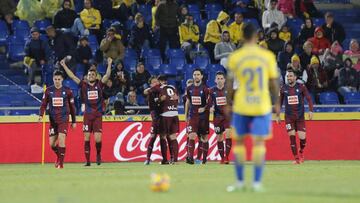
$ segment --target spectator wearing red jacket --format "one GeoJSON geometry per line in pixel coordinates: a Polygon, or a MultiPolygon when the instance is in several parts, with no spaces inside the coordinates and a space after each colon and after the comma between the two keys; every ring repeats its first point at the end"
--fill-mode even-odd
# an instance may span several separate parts
{"type": "Polygon", "coordinates": [[[318,55],[322,55],[327,48],[330,48],[331,45],[329,40],[324,36],[324,31],[321,27],[317,27],[315,30],[314,35],[315,36],[311,38],[307,41],[310,41],[313,45],[312,53],[318,55]]]}
{"type": "Polygon", "coordinates": [[[278,9],[282,12],[283,12],[284,15],[289,18],[292,18],[296,16],[294,4],[294,1],[290,0],[279,0],[278,5],[278,9]]]}

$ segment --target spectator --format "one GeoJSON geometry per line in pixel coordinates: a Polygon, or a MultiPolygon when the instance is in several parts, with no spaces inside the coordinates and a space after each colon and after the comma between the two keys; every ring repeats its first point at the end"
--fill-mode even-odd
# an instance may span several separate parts
{"type": "Polygon", "coordinates": [[[120,60],[115,63],[115,66],[112,71],[112,78],[114,86],[118,91],[119,92],[123,93],[124,95],[127,94],[130,88],[130,76],[129,72],[125,70],[123,63],[120,60]]]}
{"type": "Polygon", "coordinates": [[[242,46],[243,40],[244,42],[243,33],[243,27],[244,25],[243,20],[243,16],[241,13],[237,12],[234,16],[235,21],[234,22],[230,24],[229,29],[231,40],[231,42],[235,44],[235,45],[239,47],[242,46]]]}
{"type": "Polygon", "coordinates": [[[210,59],[212,64],[217,63],[217,62],[214,57],[214,51],[215,45],[221,41],[221,36],[222,32],[228,30],[227,23],[229,20],[229,15],[223,11],[221,11],[218,15],[217,19],[209,21],[206,28],[206,32],[204,38],[204,45],[207,50],[209,54],[210,59]]]}
{"type": "MultiPolygon", "coordinates": [[[[308,78],[307,71],[301,67],[300,59],[298,55],[296,54],[294,54],[291,58],[291,63],[288,64],[287,68],[290,69],[288,68],[292,69],[297,77],[297,81],[296,82],[301,84],[305,84],[306,83],[308,78]]],[[[287,73],[286,71],[285,78],[287,78],[288,71],[287,73]]],[[[288,82],[289,81],[285,80],[285,83],[288,84],[288,82]]]]}
{"type": "Polygon", "coordinates": [[[7,28],[9,35],[13,35],[14,34],[14,30],[12,25],[14,20],[14,18],[13,14],[9,13],[7,14],[5,14],[4,17],[4,21],[7,27],[7,28]]]}
{"type": "Polygon", "coordinates": [[[30,40],[26,42],[24,50],[25,54],[24,63],[28,68],[28,84],[31,85],[35,75],[41,73],[42,68],[40,67],[46,64],[49,58],[50,54],[50,49],[48,43],[43,40],[40,39],[40,32],[38,28],[34,27],[32,27],[30,31],[31,35],[31,39],[30,40]]]}
{"type": "Polygon", "coordinates": [[[325,70],[321,67],[320,62],[317,56],[313,56],[311,59],[310,65],[308,69],[307,70],[308,76],[308,80],[306,84],[306,85],[309,90],[313,95],[315,97],[316,103],[319,103],[318,93],[320,93],[326,91],[328,86],[328,80],[327,75],[325,70]]]}
{"type": "Polygon", "coordinates": [[[228,31],[224,31],[222,34],[222,42],[220,42],[215,45],[214,54],[216,60],[220,60],[220,64],[225,67],[227,66],[227,58],[232,52],[236,50],[236,45],[230,41],[230,34],[228,31]]]}
{"type": "Polygon", "coordinates": [[[294,48],[292,43],[290,42],[286,42],[283,47],[283,49],[277,56],[278,65],[281,71],[281,76],[284,77],[285,75],[288,64],[291,62],[291,58],[294,54],[294,48]]]}
{"type": "Polygon", "coordinates": [[[154,6],[153,6],[151,11],[152,15],[152,29],[155,33],[156,22],[155,17],[156,11],[160,3],[160,0],[155,0],[154,2],[154,6]]]}
{"type": "Polygon", "coordinates": [[[0,17],[3,17],[7,15],[8,14],[14,15],[13,14],[15,13],[17,4],[16,3],[14,0],[1,0],[0,3],[0,17]]]}
{"type": "Polygon", "coordinates": [[[114,110],[112,111],[112,115],[124,115],[125,113],[125,103],[123,94],[120,92],[121,93],[117,93],[116,98],[114,102],[114,110]]]}
{"type": "Polygon", "coordinates": [[[263,13],[262,20],[262,25],[265,30],[269,29],[274,23],[277,24],[277,28],[280,29],[286,23],[286,19],[283,13],[277,9],[277,0],[271,0],[270,3],[270,8],[263,13]]]}
{"type": "Polygon", "coordinates": [[[199,40],[200,35],[199,28],[193,21],[193,16],[191,15],[187,15],[187,16],[184,23],[182,23],[179,27],[179,33],[181,48],[184,50],[186,58],[188,62],[191,62],[190,55],[191,50],[196,47],[197,47],[199,40]]]}
{"type": "Polygon", "coordinates": [[[145,70],[145,65],[141,62],[140,61],[137,65],[135,73],[132,74],[132,88],[131,86],[130,90],[135,90],[138,94],[142,94],[144,91],[148,86],[148,81],[151,76],[151,75],[148,70],[145,70]]]}
{"type": "Polygon", "coordinates": [[[53,21],[53,24],[56,29],[62,29],[66,32],[70,32],[72,27],[73,27],[75,19],[77,18],[77,16],[76,12],[72,9],[71,8],[71,0],[64,0],[63,4],[62,5],[62,9],[59,10],[55,13],[53,21]]]}
{"type": "Polygon", "coordinates": [[[292,35],[290,31],[288,26],[287,25],[283,25],[280,32],[279,33],[279,38],[285,42],[292,41],[292,35]]]}
{"type": "Polygon", "coordinates": [[[138,109],[131,109],[131,107],[135,107],[133,106],[139,106],[137,102],[137,95],[135,91],[130,91],[127,96],[127,101],[125,105],[126,107],[130,107],[130,108],[128,108],[125,110],[125,114],[128,115],[136,115],[140,113],[140,110],[138,109]]]}
{"type": "Polygon", "coordinates": [[[297,39],[297,41],[299,45],[303,45],[309,38],[313,37],[315,30],[315,26],[314,28],[313,22],[311,18],[306,18],[305,20],[305,24],[302,25],[301,30],[297,39]]]}
{"type": "Polygon", "coordinates": [[[93,0],[94,7],[98,10],[99,10],[102,18],[105,19],[112,19],[114,18],[113,14],[112,5],[112,0],[93,0]]]}
{"type": "Polygon", "coordinates": [[[34,77],[34,82],[31,86],[31,93],[34,94],[40,94],[44,93],[44,90],[42,86],[41,76],[38,75],[34,77]]]}
{"type": "Polygon", "coordinates": [[[359,43],[356,39],[352,39],[350,42],[350,49],[345,51],[343,56],[344,58],[342,59],[350,58],[352,61],[354,65],[354,68],[358,71],[360,71],[360,48],[359,43]]]}
{"type": "Polygon", "coordinates": [[[283,40],[279,39],[278,34],[278,29],[277,28],[273,28],[268,31],[269,38],[266,42],[269,50],[270,50],[277,56],[279,52],[283,49],[284,45],[285,42],[283,40]]]}
{"type": "Polygon", "coordinates": [[[315,6],[313,0],[295,0],[295,8],[296,16],[298,16],[300,18],[307,18],[311,17],[314,18],[318,18],[322,17],[322,13],[318,11],[318,10],[315,6]]]}
{"type": "Polygon", "coordinates": [[[352,60],[350,58],[346,58],[344,62],[344,67],[340,69],[338,76],[338,80],[337,89],[340,94],[344,97],[346,93],[352,92],[356,92],[357,91],[358,83],[357,73],[353,66],[352,60]]]}
{"type": "Polygon", "coordinates": [[[294,18],[296,16],[295,9],[294,1],[292,0],[279,0],[278,5],[278,9],[288,18],[294,18]]]}
{"type": "Polygon", "coordinates": [[[127,20],[133,20],[134,18],[134,14],[132,12],[132,7],[131,7],[134,1],[130,0],[123,0],[123,1],[120,6],[115,12],[115,18],[121,22],[123,24],[125,24],[127,20]]]}
{"type": "Polygon", "coordinates": [[[335,70],[341,68],[343,64],[342,53],[342,48],[338,42],[336,41],[332,44],[331,48],[326,50],[324,54],[324,69],[326,70],[328,78],[331,79],[333,78],[335,70]]]}
{"type": "Polygon", "coordinates": [[[300,54],[300,58],[301,66],[302,67],[305,69],[307,69],[309,67],[312,56],[312,52],[313,46],[311,42],[307,41],[306,41],[303,46],[304,53],[300,54]]]}
{"type": "Polygon", "coordinates": [[[345,39],[346,35],[343,26],[335,21],[334,22],[334,17],[332,13],[328,12],[325,15],[325,24],[322,25],[322,29],[324,30],[324,36],[332,43],[336,41],[338,41],[341,45],[345,39]]]}
{"type": "Polygon", "coordinates": [[[159,43],[162,60],[166,59],[165,55],[166,43],[169,42],[169,48],[174,49],[180,48],[179,42],[178,25],[177,12],[178,14],[178,7],[177,3],[173,0],[166,0],[166,2],[164,2],[160,3],[156,11],[155,17],[156,21],[156,26],[158,26],[160,30],[160,45],[159,43]]]}
{"type": "Polygon", "coordinates": [[[79,39],[79,44],[76,50],[76,53],[77,63],[83,64],[85,68],[84,73],[86,75],[88,71],[91,60],[93,56],[92,55],[92,51],[89,45],[88,38],[85,36],[84,36],[79,39]]]}
{"type": "Polygon", "coordinates": [[[130,47],[135,49],[137,52],[139,56],[141,52],[142,47],[144,49],[148,49],[153,46],[151,45],[152,41],[152,33],[151,28],[144,22],[144,18],[139,12],[135,17],[135,21],[136,25],[132,27],[130,37],[129,43],[130,47]]]}
{"type": "Polygon", "coordinates": [[[96,9],[92,7],[92,4],[91,0],[84,0],[84,8],[80,13],[80,18],[83,24],[85,29],[91,34],[93,34],[96,36],[98,41],[102,41],[101,40],[102,37],[100,27],[102,20],[101,14],[100,14],[99,10],[96,9]]]}
{"type": "Polygon", "coordinates": [[[312,53],[318,55],[323,55],[325,50],[331,46],[330,41],[326,38],[324,36],[324,32],[322,28],[321,27],[317,27],[315,30],[314,35],[315,36],[311,38],[307,41],[310,41],[313,45],[312,53]]]}
{"type": "Polygon", "coordinates": [[[111,97],[116,95],[117,94],[117,90],[114,86],[113,82],[111,78],[110,77],[107,81],[103,91],[104,97],[104,99],[107,99],[111,97]]]}
{"type": "Polygon", "coordinates": [[[73,38],[69,34],[63,33],[60,31],[56,31],[54,27],[49,25],[46,29],[47,36],[49,37],[49,43],[50,47],[54,53],[55,55],[55,59],[54,63],[61,60],[68,55],[73,56],[75,55],[75,51],[76,47],[73,38]]]}
{"type": "Polygon", "coordinates": [[[187,15],[189,14],[188,9],[186,5],[181,5],[180,7],[179,18],[179,22],[182,23],[185,21],[187,15]]]}
{"type": "Polygon", "coordinates": [[[111,57],[114,61],[117,60],[123,60],[125,52],[125,48],[121,40],[115,37],[115,29],[113,28],[109,28],[107,31],[106,37],[102,40],[100,45],[100,49],[103,53],[103,57],[106,58],[111,57]]]}
{"type": "Polygon", "coordinates": [[[261,42],[265,42],[266,40],[265,34],[263,29],[259,29],[257,30],[257,34],[258,44],[260,44],[261,42]]]}

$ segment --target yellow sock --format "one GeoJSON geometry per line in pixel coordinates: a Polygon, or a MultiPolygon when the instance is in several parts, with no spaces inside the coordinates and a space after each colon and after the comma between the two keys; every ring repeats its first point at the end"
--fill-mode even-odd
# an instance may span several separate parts
{"type": "Polygon", "coordinates": [[[262,165],[264,161],[265,158],[266,148],[265,146],[254,146],[252,150],[253,161],[255,165],[262,165]]]}

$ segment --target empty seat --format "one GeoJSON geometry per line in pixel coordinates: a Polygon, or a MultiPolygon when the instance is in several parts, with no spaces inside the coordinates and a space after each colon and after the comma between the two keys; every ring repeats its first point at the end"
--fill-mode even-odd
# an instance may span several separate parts
{"type": "Polygon", "coordinates": [[[339,104],[339,100],[337,94],[334,92],[322,92],[324,93],[320,93],[320,103],[323,104],[339,104]]]}
{"type": "Polygon", "coordinates": [[[134,72],[136,68],[137,62],[138,64],[137,58],[135,58],[129,57],[125,59],[123,63],[124,63],[124,67],[127,71],[132,72],[134,72]]]}
{"type": "Polygon", "coordinates": [[[168,76],[176,76],[177,72],[176,68],[171,66],[172,65],[166,64],[161,64],[160,67],[160,73],[164,74],[168,76]]]}
{"type": "Polygon", "coordinates": [[[350,93],[346,93],[344,97],[345,103],[348,104],[360,104],[360,92],[352,92],[350,93]]]}
{"type": "Polygon", "coordinates": [[[71,79],[67,79],[63,81],[63,85],[71,89],[75,90],[76,89],[77,90],[78,89],[78,85],[72,80],[71,79]]]}
{"type": "Polygon", "coordinates": [[[191,14],[196,13],[200,13],[200,10],[198,5],[196,4],[189,4],[187,5],[189,13],[191,14]]]}
{"type": "Polygon", "coordinates": [[[4,21],[0,20],[0,46],[3,46],[7,44],[8,32],[7,27],[4,21]]]}
{"type": "Polygon", "coordinates": [[[171,67],[175,68],[177,71],[181,71],[183,70],[183,66],[187,63],[185,63],[185,59],[183,58],[172,58],[171,57],[170,62],[171,67]]]}
{"type": "Polygon", "coordinates": [[[166,54],[169,59],[174,58],[184,58],[185,56],[185,54],[183,50],[181,49],[168,49],[166,53],[166,54]]]}
{"type": "Polygon", "coordinates": [[[12,26],[15,31],[18,30],[23,29],[30,30],[30,27],[28,22],[24,20],[14,20],[12,24],[12,26]]]}
{"type": "Polygon", "coordinates": [[[14,31],[15,36],[18,38],[26,40],[30,38],[30,30],[24,29],[18,29],[14,31]]]}
{"type": "Polygon", "coordinates": [[[219,4],[213,3],[207,3],[209,4],[205,4],[205,10],[208,11],[212,12],[216,12],[220,13],[218,12],[222,11],[223,7],[219,4]]]}
{"type": "Polygon", "coordinates": [[[162,56],[160,54],[160,50],[158,49],[142,49],[142,53],[141,54],[143,58],[152,57],[156,57],[160,56],[158,57],[162,56]]]}
{"type": "Polygon", "coordinates": [[[244,21],[246,23],[250,23],[254,25],[255,27],[260,28],[260,26],[258,22],[255,18],[245,18],[244,21]]]}
{"type": "Polygon", "coordinates": [[[136,53],[135,49],[130,48],[126,48],[125,51],[125,58],[131,57],[136,58],[138,57],[137,52],[136,53]]]}
{"type": "Polygon", "coordinates": [[[51,25],[51,22],[49,20],[45,19],[41,20],[38,20],[34,22],[34,26],[35,26],[43,33],[45,33],[46,28],[51,25]]]}
{"type": "Polygon", "coordinates": [[[145,59],[145,63],[146,65],[150,65],[152,66],[154,70],[159,70],[161,63],[162,63],[161,58],[160,56],[151,56],[153,57],[148,57],[145,59]]]}
{"type": "Polygon", "coordinates": [[[221,71],[219,72],[224,72],[225,74],[225,69],[222,65],[218,64],[210,64],[207,66],[207,70],[215,73],[221,71]]]}
{"type": "Polygon", "coordinates": [[[206,69],[206,68],[209,64],[209,58],[206,56],[197,56],[196,58],[195,56],[194,63],[195,64],[199,66],[197,67],[200,67],[202,69],[206,69]]]}
{"type": "Polygon", "coordinates": [[[105,65],[101,63],[102,64],[98,64],[97,69],[98,72],[103,75],[104,74],[105,74],[107,67],[107,65],[105,65]]]}

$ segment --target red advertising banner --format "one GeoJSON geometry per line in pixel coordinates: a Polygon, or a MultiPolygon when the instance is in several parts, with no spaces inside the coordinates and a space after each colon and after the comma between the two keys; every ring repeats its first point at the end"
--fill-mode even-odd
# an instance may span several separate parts
{"type": "MultiPolygon", "coordinates": [[[[307,146],[305,154],[307,160],[360,160],[360,121],[307,121],[307,146]]],[[[103,122],[103,162],[110,162],[137,161],[144,161],[146,157],[147,144],[149,140],[150,122],[143,121],[135,122],[103,122]]],[[[14,124],[0,123],[0,163],[32,163],[41,161],[41,149],[42,127],[41,123],[12,123],[14,124]]],[[[292,155],[290,149],[288,137],[285,128],[284,123],[278,124],[273,123],[273,138],[267,142],[267,160],[292,160],[292,155]]],[[[69,129],[69,133],[66,141],[66,162],[84,162],[82,126],[80,122],[75,130],[69,129]]],[[[216,135],[213,130],[213,126],[211,123],[209,139],[210,146],[208,160],[219,160],[216,135]]],[[[186,135],[185,122],[181,122],[178,136],[179,146],[179,159],[183,160],[186,155],[185,147],[186,145],[186,135]]],[[[53,162],[55,157],[48,144],[47,138],[46,145],[45,162],[53,162]]],[[[152,160],[161,160],[159,143],[159,139],[156,140],[152,160]]],[[[91,152],[92,159],[95,160],[95,146],[92,139],[91,152]]],[[[247,146],[251,141],[247,139],[247,146]]]]}

